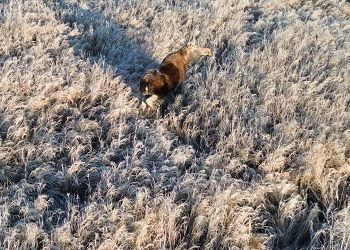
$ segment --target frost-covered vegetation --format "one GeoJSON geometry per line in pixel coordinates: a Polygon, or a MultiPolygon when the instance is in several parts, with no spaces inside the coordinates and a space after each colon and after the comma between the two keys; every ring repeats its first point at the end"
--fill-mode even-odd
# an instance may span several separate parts
{"type": "Polygon", "coordinates": [[[79,0],[2,0],[0,4],[0,249],[301,249],[350,249],[350,241],[350,5],[346,1],[330,0],[309,1],[249,0],[103,0],[99,1],[79,0]],[[139,113],[137,94],[138,81],[144,72],[158,65],[163,58],[189,41],[213,49],[214,55],[189,68],[187,79],[162,114],[139,113]]]}

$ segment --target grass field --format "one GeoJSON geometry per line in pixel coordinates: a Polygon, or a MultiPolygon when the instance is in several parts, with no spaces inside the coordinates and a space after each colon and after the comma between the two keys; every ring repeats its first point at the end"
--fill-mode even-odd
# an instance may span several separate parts
{"type": "Polygon", "coordinates": [[[171,0],[0,0],[0,249],[309,249],[350,249],[350,5],[347,1],[331,0],[306,1],[302,0],[193,0],[189,1],[171,0]],[[190,67],[186,79],[161,114],[139,112],[138,85],[140,77],[149,69],[156,67],[167,54],[176,50],[188,42],[212,49],[213,55],[190,67]]]}

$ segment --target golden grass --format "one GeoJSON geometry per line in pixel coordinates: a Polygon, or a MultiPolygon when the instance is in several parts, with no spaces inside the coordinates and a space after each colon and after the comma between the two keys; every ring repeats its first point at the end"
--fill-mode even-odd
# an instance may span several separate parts
{"type": "Polygon", "coordinates": [[[349,203],[350,181],[350,84],[349,3],[345,1],[257,1],[249,0],[181,1],[149,0],[141,1],[9,0],[0,2],[0,249],[346,249],[350,247],[350,220],[349,203]],[[165,100],[157,114],[143,114],[138,111],[138,82],[143,73],[159,64],[163,57],[188,42],[212,49],[215,55],[190,67],[187,78],[172,98],[165,100]]]}

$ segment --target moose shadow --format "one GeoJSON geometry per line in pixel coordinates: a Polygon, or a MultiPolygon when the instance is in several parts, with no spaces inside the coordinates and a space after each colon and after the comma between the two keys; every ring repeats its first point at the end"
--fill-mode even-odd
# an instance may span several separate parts
{"type": "Polygon", "coordinates": [[[59,0],[54,2],[53,8],[57,14],[59,19],[71,27],[79,29],[79,34],[70,36],[69,45],[74,48],[74,52],[76,56],[80,56],[92,63],[97,63],[103,67],[111,67],[116,75],[121,76],[124,81],[133,91],[134,95],[138,96],[138,85],[140,77],[149,69],[157,67],[159,64],[147,50],[143,43],[143,38],[130,36],[131,29],[125,25],[121,25],[101,13],[93,8],[87,9],[82,8],[78,4],[68,3],[65,1],[59,0]]]}

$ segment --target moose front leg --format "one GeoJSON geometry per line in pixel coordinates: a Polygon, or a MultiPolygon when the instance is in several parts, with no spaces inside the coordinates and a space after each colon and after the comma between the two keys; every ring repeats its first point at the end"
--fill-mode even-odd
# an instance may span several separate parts
{"type": "Polygon", "coordinates": [[[146,100],[146,104],[153,109],[156,107],[156,101],[160,99],[161,98],[157,95],[153,95],[147,99],[146,100]]]}
{"type": "Polygon", "coordinates": [[[157,95],[153,95],[151,96],[144,101],[143,100],[141,106],[142,110],[144,110],[148,107],[147,106],[154,110],[156,107],[156,101],[157,101],[161,98],[157,95]]]}

